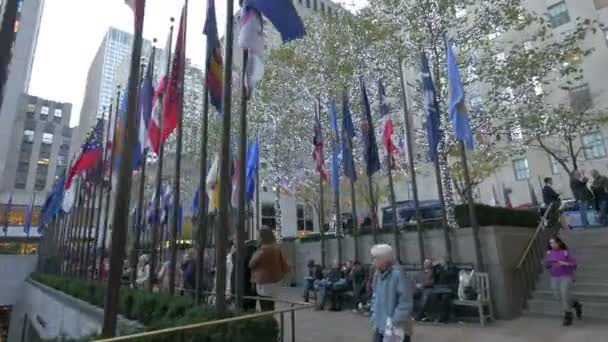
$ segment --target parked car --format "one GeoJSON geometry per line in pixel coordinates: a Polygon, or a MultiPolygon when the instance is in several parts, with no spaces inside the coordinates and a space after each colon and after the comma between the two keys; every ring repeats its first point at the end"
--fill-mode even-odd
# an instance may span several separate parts
{"type": "MultiPolygon", "coordinates": [[[[434,221],[441,220],[442,210],[441,202],[438,200],[419,201],[419,207],[422,219],[422,222],[434,221]]],[[[416,212],[413,200],[409,200],[407,201],[400,201],[396,203],[397,213],[397,225],[402,226],[409,223],[416,223],[416,212]]],[[[382,226],[389,226],[393,224],[392,206],[389,206],[382,208],[382,226]]]]}

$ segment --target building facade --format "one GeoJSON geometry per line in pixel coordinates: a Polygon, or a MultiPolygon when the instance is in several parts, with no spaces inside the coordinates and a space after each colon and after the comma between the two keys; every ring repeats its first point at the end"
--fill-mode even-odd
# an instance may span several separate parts
{"type": "Polygon", "coordinates": [[[14,129],[20,114],[20,105],[21,97],[28,91],[37,41],[44,1],[40,0],[19,1],[17,20],[15,25],[16,35],[12,53],[12,58],[9,66],[8,77],[3,96],[3,103],[0,112],[0,135],[7,143],[0,144],[0,182],[2,186],[0,190],[0,203],[7,203],[14,186],[14,177],[9,172],[15,147],[11,142],[21,139],[23,131],[14,129]]]}

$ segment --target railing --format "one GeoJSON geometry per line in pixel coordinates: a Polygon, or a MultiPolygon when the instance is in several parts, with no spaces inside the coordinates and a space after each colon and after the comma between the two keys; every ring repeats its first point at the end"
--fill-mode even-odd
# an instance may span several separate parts
{"type": "MultiPolygon", "coordinates": [[[[286,334],[285,315],[288,313],[290,321],[289,325],[290,341],[296,342],[296,311],[313,308],[314,304],[284,300],[266,297],[248,296],[242,298],[259,301],[270,301],[288,306],[287,308],[277,309],[270,311],[266,311],[246,314],[235,317],[221,319],[156,330],[134,334],[104,339],[96,340],[98,342],[135,341],[145,341],[156,340],[159,338],[171,338],[171,341],[188,341],[198,333],[206,329],[223,325],[227,325],[221,338],[221,341],[232,341],[237,342],[241,341],[241,335],[251,333],[238,329],[230,324],[248,321],[270,316],[278,316],[279,320],[279,342],[286,342],[285,336],[286,334]]],[[[205,293],[208,299],[212,299],[215,295],[212,293],[205,293]]],[[[251,341],[250,337],[247,341],[251,341]]]]}
{"type": "Polygon", "coordinates": [[[546,252],[546,247],[549,239],[558,232],[560,228],[559,215],[559,202],[553,202],[546,210],[540,222],[515,268],[515,271],[520,281],[522,292],[522,308],[526,308],[527,302],[535,287],[539,276],[542,270],[542,265],[546,252]]]}

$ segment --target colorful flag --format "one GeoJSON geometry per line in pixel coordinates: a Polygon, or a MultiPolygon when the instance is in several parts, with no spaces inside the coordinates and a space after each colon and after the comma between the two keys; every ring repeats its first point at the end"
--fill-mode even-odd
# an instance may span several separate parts
{"type": "Polygon", "coordinates": [[[474,149],[474,138],[471,129],[465,101],[465,94],[454,52],[451,44],[446,39],[447,61],[447,73],[449,92],[450,96],[448,108],[449,116],[453,126],[454,134],[457,139],[462,141],[467,149],[474,149]]]}
{"type": "Polygon", "coordinates": [[[339,136],[337,120],[337,111],[336,107],[335,102],[332,101],[329,106],[329,110],[330,120],[331,127],[334,132],[332,151],[332,185],[334,192],[338,192],[339,188],[340,168],[340,155],[339,136]]]}
{"type": "Polygon", "coordinates": [[[246,201],[252,201],[255,193],[257,173],[259,172],[258,168],[259,162],[259,137],[256,137],[255,142],[251,144],[248,150],[247,162],[246,167],[246,201]]]}
{"type": "Polygon", "coordinates": [[[160,117],[163,113],[162,104],[160,100],[166,93],[168,80],[169,77],[167,68],[170,57],[172,38],[171,34],[173,30],[170,30],[166,42],[165,51],[167,59],[161,63],[159,75],[161,75],[161,78],[153,94],[153,105],[152,116],[148,130],[150,145],[151,149],[158,155],[160,148],[160,117]]]}
{"type": "Polygon", "coordinates": [[[217,153],[214,158],[212,165],[208,173],[206,181],[206,186],[207,196],[211,199],[210,204],[210,209],[215,209],[219,208],[219,194],[220,190],[219,181],[219,153],[217,153]]]}
{"type": "Polygon", "coordinates": [[[354,164],[353,151],[353,146],[352,141],[355,135],[354,130],[354,126],[350,112],[347,93],[346,90],[343,94],[343,105],[342,109],[343,113],[342,130],[342,155],[343,167],[345,176],[349,178],[353,181],[357,181],[357,176],[354,164]]]}
{"type": "Polygon", "coordinates": [[[257,10],[269,20],[281,35],[283,42],[286,42],[303,37],[305,34],[305,28],[303,23],[291,1],[279,0],[245,0],[244,6],[245,8],[250,7],[257,10]]]}
{"type": "Polygon", "coordinates": [[[371,114],[370,107],[365,85],[363,79],[360,77],[361,95],[361,108],[363,116],[361,125],[361,129],[363,140],[365,154],[367,175],[371,176],[376,172],[380,170],[380,164],[374,129],[371,114]]]}
{"type": "Polygon", "coordinates": [[[207,87],[211,104],[215,107],[218,112],[222,113],[223,74],[223,61],[221,53],[221,47],[218,34],[216,20],[214,0],[207,0],[207,14],[204,26],[204,33],[207,38],[207,54],[206,58],[207,68],[207,87]]]}
{"type": "Polygon", "coordinates": [[[99,119],[92,132],[90,132],[88,137],[81,149],[80,155],[69,171],[65,187],[66,189],[70,187],[73,177],[86,171],[98,165],[103,152],[102,146],[103,124],[103,120],[99,119]]]}
{"type": "Polygon", "coordinates": [[[427,138],[429,146],[428,157],[430,161],[436,161],[438,154],[438,146],[441,139],[442,133],[440,129],[440,121],[437,98],[427,57],[425,53],[422,53],[421,58],[421,68],[423,88],[423,93],[424,105],[427,117],[426,122],[427,138]]]}
{"type": "Polygon", "coordinates": [[[179,106],[182,90],[181,80],[185,71],[185,42],[186,44],[185,29],[186,7],[183,7],[176,43],[175,52],[173,58],[171,74],[167,85],[166,96],[164,100],[163,121],[163,130],[161,136],[160,143],[164,143],[177,126],[179,115],[179,106]]]}
{"type": "Polygon", "coordinates": [[[323,154],[324,143],[322,133],[322,127],[320,121],[319,113],[315,113],[315,123],[313,141],[313,146],[314,146],[312,155],[313,159],[316,163],[316,170],[324,181],[326,181],[328,177],[326,172],[324,168],[324,152],[323,154]]]}
{"type": "Polygon", "coordinates": [[[392,137],[394,129],[393,122],[390,113],[390,108],[388,104],[387,98],[384,86],[381,81],[378,82],[379,98],[379,109],[380,119],[384,127],[383,132],[383,141],[387,153],[391,159],[391,164],[393,168],[395,168],[394,153],[398,151],[397,148],[393,142],[392,137]]]}
{"type": "Polygon", "coordinates": [[[152,50],[149,60],[146,73],[141,86],[139,97],[139,137],[138,139],[140,158],[138,158],[138,166],[141,166],[145,160],[145,151],[150,145],[149,134],[149,130],[153,107],[153,101],[154,87],[153,83],[154,75],[154,71],[155,49],[152,50]]]}

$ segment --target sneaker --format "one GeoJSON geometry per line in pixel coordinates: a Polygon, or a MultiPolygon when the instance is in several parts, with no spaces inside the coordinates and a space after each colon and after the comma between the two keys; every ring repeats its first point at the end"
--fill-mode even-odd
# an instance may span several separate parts
{"type": "Polygon", "coordinates": [[[576,301],[573,306],[573,307],[575,310],[576,317],[580,320],[582,317],[583,312],[582,309],[582,305],[580,302],[576,301]]]}

